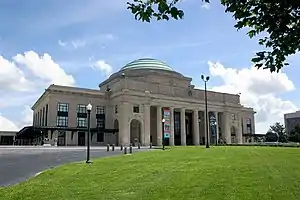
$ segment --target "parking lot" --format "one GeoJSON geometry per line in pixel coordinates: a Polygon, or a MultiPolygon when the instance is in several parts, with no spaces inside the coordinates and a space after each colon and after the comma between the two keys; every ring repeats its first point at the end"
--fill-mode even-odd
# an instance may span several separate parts
{"type": "MultiPolygon", "coordinates": [[[[82,161],[86,159],[86,147],[22,147],[18,146],[14,147],[6,147],[0,146],[0,187],[4,186],[8,186],[25,180],[31,177],[44,170],[63,164],[71,162],[82,161]]],[[[107,152],[105,147],[91,147],[91,159],[122,154],[123,153],[118,146],[115,151],[111,151],[107,152]]],[[[138,150],[134,147],[133,152],[149,150],[149,148],[143,148],[138,150]]]]}

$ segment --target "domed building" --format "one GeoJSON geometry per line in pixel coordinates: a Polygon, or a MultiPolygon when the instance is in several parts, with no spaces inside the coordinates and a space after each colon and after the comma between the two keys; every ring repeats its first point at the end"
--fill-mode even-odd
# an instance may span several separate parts
{"type": "Polygon", "coordinates": [[[53,85],[49,86],[33,106],[33,126],[25,127],[17,134],[16,139],[18,144],[40,143],[45,141],[52,145],[68,146],[72,145],[83,146],[87,145],[87,130],[89,115],[86,107],[90,103],[92,107],[90,114],[91,145],[100,145],[112,144],[119,145],[140,144],[145,146],[166,144],[171,146],[176,145],[198,145],[224,143],[243,143],[255,133],[254,112],[252,108],[248,108],[241,105],[239,95],[207,91],[208,113],[207,121],[205,115],[205,91],[195,88],[191,83],[192,79],[173,70],[167,63],[151,58],[143,58],[128,63],[117,72],[113,74],[106,80],[99,84],[99,90],[53,85]],[[205,133],[208,126],[208,139],[205,133]]]}

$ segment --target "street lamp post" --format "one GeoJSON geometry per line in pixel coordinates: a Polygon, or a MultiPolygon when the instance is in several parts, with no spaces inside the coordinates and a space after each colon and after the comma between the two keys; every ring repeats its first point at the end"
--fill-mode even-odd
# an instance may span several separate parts
{"type": "Polygon", "coordinates": [[[206,148],[209,148],[209,137],[208,133],[209,127],[208,112],[207,103],[207,88],[206,84],[208,81],[210,77],[208,76],[204,77],[206,76],[202,75],[201,74],[201,78],[204,82],[205,86],[205,110],[206,126],[206,148]]]}
{"type": "Polygon", "coordinates": [[[88,123],[87,126],[88,126],[87,141],[87,157],[86,162],[87,164],[91,163],[90,158],[90,116],[92,108],[92,106],[90,103],[86,106],[88,117],[87,115],[88,119],[88,123]]]}
{"type": "Polygon", "coordinates": [[[165,150],[165,134],[164,132],[165,128],[164,127],[165,121],[164,117],[162,120],[163,134],[163,141],[162,142],[163,146],[163,150],[165,150]]]}

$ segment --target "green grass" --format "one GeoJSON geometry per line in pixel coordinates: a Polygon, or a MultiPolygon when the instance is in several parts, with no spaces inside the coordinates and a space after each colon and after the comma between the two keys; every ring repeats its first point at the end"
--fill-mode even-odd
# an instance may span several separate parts
{"type": "Polygon", "coordinates": [[[175,200],[180,199],[185,200],[189,199],[198,200],[272,200],[299,200],[300,194],[300,148],[248,147],[213,147],[209,149],[202,147],[183,147],[164,151],[160,150],[149,152],[136,153],[130,156],[119,156],[95,160],[93,164],[75,163],[62,166],[44,173],[23,183],[10,187],[0,189],[0,200],[94,200],[98,199],[109,200],[113,199],[132,200],[159,200],[166,199],[175,200]]]}

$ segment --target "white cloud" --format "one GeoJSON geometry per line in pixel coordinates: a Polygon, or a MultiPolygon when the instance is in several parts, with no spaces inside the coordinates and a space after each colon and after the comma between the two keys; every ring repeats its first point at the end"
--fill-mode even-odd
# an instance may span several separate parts
{"type": "Polygon", "coordinates": [[[2,116],[0,112],[0,130],[3,131],[18,131],[19,129],[16,125],[15,123],[14,123],[10,120],[2,116]]]}
{"type": "Polygon", "coordinates": [[[65,47],[67,44],[66,43],[61,41],[60,39],[58,42],[58,43],[60,46],[65,47]]]}
{"type": "Polygon", "coordinates": [[[111,74],[113,70],[112,66],[108,64],[103,60],[98,60],[92,67],[97,70],[99,70],[105,74],[107,76],[111,75],[111,74]]]}
{"type": "Polygon", "coordinates": [[[227,68],[220,63],[208,62],[210,74],[214,77],[218,77],[222,79],[223,85],[214,87],[211,89],[220,92],[235,93],[233,94],[241,93],[241,103],[246,106],[253,107],[257,114],[255,115],[256,121],[256,133],[266,133],[270,125],[271,125],[278,121],[283,123],[283,114],[289,112],[293,112],[298,109],[292,102],[284,100],[277,96],[278,94],[291,91],[295,89],[293,82],[288,78],[286,74],[282,72],[276,73],[271,73],[267,70],[259,70],[255,67],[239,69],[227,68]]]}
{"type": "Polygon", "coordinates": [[[26,79],[25,75],[14,63],[7,60],[0,55],[0,91],[3,90],[25,91],[30,90],[31,87],[32,89],[33,84],[28,80],[26,79]]]}
{"type": "Polygon", "coordinates": [[[58,43],[61,46],[67,49],[75,49],[82,48],[89,45],[100,44],[98,45],[104,46],[106,42],[116,39],[112,34],[99,34],[101,35],[91,36],[85,36],[81,38],[73,39],[65,41],[59,40],[58,43]]]}
{"type": "Polygon", "coordinates": [[[211,6],[210,3],[203,3],[201,6],[201,8],[206,9],[208,10],[208,8],[209,10],[211,6]]]}
{"type": "Polygon", "coordinates": [[[30,106],[29,105],[25,105],[24,108],[25,109],[21,112],[22,118],[21,122],[20,127],[28,126],[32,125],[33,121],[33,112],[30,106]]]}
{"type": "Polygon", "coordinates": [[[28,126],[32,125],[33,117],[33,112],[30,107],[31,106],[28,105],[24,106],[24,110],[21,113],[22,120],[19,122],[14,123],[13,121],[1,115],[1,112],[0,115],[0,130],[3,131],[18,131],[24,127],[24,126],[28,126]]]}
{"type": "Polygon", "coordinates": [[[22,120],[18,122],[11,121],[7,117],[0,115],[0,130],[18,130],[24,126],[32,124],[32,111],[28,104],[33,103],[43,90],[51,84],[69,85],[74,85],[75,81],[72,75],[67,74],[58,64],[53,61],[50,55],[46,53],[40,56],[34,51],[29,51],[22,54],[18,54],[11,59],[13,60],[8,60],[0,55],[0,91],[1,95],[0,102],[0,111],[4,108],[25,105],[24,109],[21,113],[22,120]]]}
{"type": "Polygon", "coordinates": [[[68,75],[58,64],[53,61],[50,55],[46,53],[41,56],[39,56],[36,52],[32,51],[29,51],[24,53],[24,55],[20,54],[16,55],[13,59],[17,64],[25,65],[35,76],[43,80],[48,84],[56,84],[70,86],[70,85],[74,85],[75,81],[72,75],[68,75]]]}

